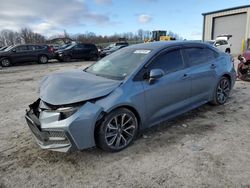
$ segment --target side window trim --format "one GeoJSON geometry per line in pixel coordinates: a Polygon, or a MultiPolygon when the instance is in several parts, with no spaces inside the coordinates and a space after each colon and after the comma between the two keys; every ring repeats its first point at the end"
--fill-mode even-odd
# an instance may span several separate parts
{"type": "Polygon", "coordinates": [[[24,45],[20,46],[19,46],[15,48],[17,50],[15,51],[19,53],[20,52],[25,52],[29,51],[28,46],[27,45],[24,45]],[[17,49],[19,48],[20,49],[21,48],[24,47],[25,49],[26,50],[22,49],[21,51],[17,49]]]}
{"type": "Polygon", "coordinates": [[[172,47],[174,48],[170,48],[162,51],[155,57],[151,60],[149,64],[148,63],[146,68],[145,66],[146,71],[149,71],[148,68],[151,64],[155,62],[155,60],[162,55],[164,55],[168,53],[170,53],[174,51],[179,51],[180,55],[181,55],[182,67],[179,68],[175,70],[172,70],[165,72],[164,76],[169,74],[172,73],[185,69],[186,67],[182,53],[181,48],[182,47],[172,47]]]}
{"type": "Polygon", "coordinates": [[[180,47],[174,47],[170,48],[164,49],[159,52],[145,64],[144,68],[148,69],[146,68],[148,68],[150,64],[154,63],[155,60],[160,56],[169,52],[176,50],[180,50],[182,48],[180,47]]]}

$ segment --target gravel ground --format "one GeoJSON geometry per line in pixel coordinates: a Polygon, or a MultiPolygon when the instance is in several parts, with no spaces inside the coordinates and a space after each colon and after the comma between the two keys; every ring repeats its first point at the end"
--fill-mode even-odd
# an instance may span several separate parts
{"type": "Polygon", "coordinates": [[[250,83],[237,81],[228,102],[222,106],[214,106],[206,105],[148,130],[128,148],[118,153],[107,153],[96,148],[67,154],[54,152],[40,149],[36,144],[26,124],[24,117],[25,110],[30,103],[37,99],[37,87],[42,77],[52,72],[58,72],[87,66],[90,62],[77,62],[73,63],[52,63],[45,65],[38,65],[34,64],[0,69],[0,188],[11,187],[243,187],[250,188],[250,83]]]}

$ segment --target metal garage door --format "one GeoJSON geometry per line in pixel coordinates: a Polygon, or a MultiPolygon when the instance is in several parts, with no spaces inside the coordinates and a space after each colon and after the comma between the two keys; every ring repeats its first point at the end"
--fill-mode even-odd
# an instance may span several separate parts
{"type": "Polygon", "coordinates": [[[240,13],[242,14],[237,14],[233,15],[220,17],[214,18],[213,23],[213,39],[215,39],[218,35],[223,34],[231,34],[232,36],[233,37],[229,40],[232,45],[231,50],[232,53],[235,54],[239,54],[241,51],[242,39],[245,39],[246,23],[247,14],[245,13],[240,13]]]}

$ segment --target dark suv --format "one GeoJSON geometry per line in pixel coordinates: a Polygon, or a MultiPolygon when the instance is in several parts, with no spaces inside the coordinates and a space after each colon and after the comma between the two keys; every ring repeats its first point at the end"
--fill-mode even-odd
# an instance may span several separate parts
{"type": "Polygon", "coordinates": [[[0,52],[0,65],[4,66],[2,67],[7,67],[17,63],[26,62],[32,62],[34,61],[43,64],[47,63],[50,58],[51,60],[54,56],[54,52],[53,48],[47,45],[38,45],[28,44],[26,45],[20,45],[12,46],[7,48],[3,51],[0,52]]]}
{"type": "Polygon", "coordinates": [[[75,43],[63,49],[58,49],[60,50],[56,51],[56,59],[58,59],[60,61],[70,61],[70,59],[78,59],[93,60],[97,60],[99,56],[97,47],[93,44],[87,44],[79,43],[77,44],[75,43]]]}

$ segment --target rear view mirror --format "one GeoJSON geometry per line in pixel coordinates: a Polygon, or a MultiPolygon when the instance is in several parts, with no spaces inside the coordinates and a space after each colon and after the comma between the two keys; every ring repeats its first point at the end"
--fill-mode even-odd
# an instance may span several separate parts
{"type": "Polygon", "coordinates": [[[150,84],[154,82],[156,80],[160,78],[164,75],[164,71],[161,69],[153,69],[150,71],[149,78],[149,82],[150,84]]]}

